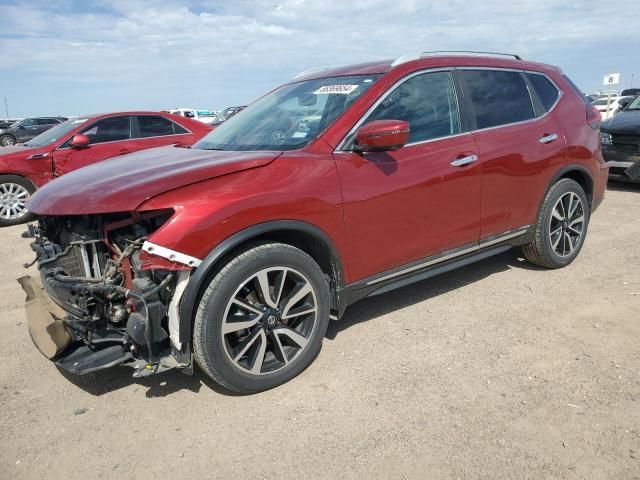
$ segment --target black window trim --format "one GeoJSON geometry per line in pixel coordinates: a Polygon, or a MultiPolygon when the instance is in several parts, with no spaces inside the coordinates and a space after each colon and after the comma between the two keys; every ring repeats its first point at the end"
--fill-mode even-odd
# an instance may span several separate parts
{"type": "MultiPolygon", "coordinates": [[[[112,118],[125,117],[129,117],[129,133],[130,137],[129,139],[117,140],[106,142],[100,142],[93,145],[100,145],[109,144],[133,140],[132,135],[133,134],[132,129],[133,122],[132,115],[128,114],[125,115],[115,114],[103,117],[102,117],[94,121],[85,127],[83,127],[79,130],[85,130],[89,129],[98,123],[104,120],[112,118]]],[[[55,150],[64,150],[72,148],[71,146],[65,146],[75,135],[80,134],[80,131],[77,131],[65,139],[55,150]]]]}
{"type": "MultiPolygon", "coordinates": [[[[102,142],[95,145],[101,145],[127,141],[131,141],[155,138],[163,138],[171,136],[179,136],[192,134],[193,132],[183,125],[179,125],[187,131],[186,133],[148,137],[133,137],[133,126],[135,121],[137,127],[137,116],[161,116],[169,121],[173,123],[178,123],[161,114],[147,113],[145,114],[133,114],[121,115],[117,114],[106,116],[94,121],[94,122],[83,128],[81,130],[92,127],[97,123],[106,119],[124,116],[130,117],[130,138],[125,140],[118,140],[107,142],[102,142]]],[[[79,133],[78,131],[60,143],[56,150],[65,150],[71,148],[70,146],[63,146],[79,133]]]]}
{"type": "MultiPolygon", "coordinates": [[[[468,66],[461,67],[456,67],[456,70],[477,70],[500,71],[519,73],[523,79],[531,97],[531,94],[535,95],[535,101],[531,98],[532,104],[532,108],[534,113],[534,117],[530,119],[478,129],[476,124],[471,131],[471,133],[488,131],[495,129],[519,125],[528,123],[538,121],[548,116],[556,107],[562,98],[564,94],[563,90],[547,75],[541,72],[523,69],[517,69],[496,67],[468,66]],[[529,88],[529,83],[526,78],[526,73],[541,75],[551,82],[554,87],[558,90],[559,94],[555,102],[550,109],[540,116],[536,116],[536,101],[540,102],[535,91],[529,88]]],[[[475,114],[472,115],[475,124],[475,114]]],[[[472,109],[472,104],[468,106],[472,109]]]]}
{"type": "Polygon", "coordinates": [[[132,115],[132,123],[131,140],[139,140],[157,138],[163,138],[171,136],[176,136],[189,135],[194,133],[183,125],[179,124],[166,116],[160,113],[145,113],[143,114],[138,114],[132,115]],[[177,124],[187,132],[185,133],[174,133],[170,135],[161,135],[146,137],[133,137],[133,122],[135,122],[136,128],[139,134],[140,129],[137,117],[143,116],[159,116],[165,119],[173,124],[177,124]]]}
{"type": "Polygon", "coordinates": [[[353,135],[378,105],[400,85],[411,78],[425,73],[440,72],[451,72],[457,100],[461,125],[461,132],[443,137],[405,144],[405,147],[443,140],[477,132],[481,132],[538,121],[550,115],[564,96],[564,90],[545,73],[526,69],[518,69],[498,67],[468,66],[453,66],[451,67],[440,67],[423,69],[409,73],[401,78],[385,91],[359,119],[343,138],[335,149],[333,153],[346,152],[352,152],[353,135]],[[455,72],[464,70],[478,70],[505,71],[519,73],[524,81],[530,96],[534,117],[526,120],[478,129],[475,120],[475,114],[463,79],[455,72]],[[540,116],[536,116],[536,101],[541,103],[526,77],[526,73],[544,76],[559,92],[556,102],[540,116]]]}

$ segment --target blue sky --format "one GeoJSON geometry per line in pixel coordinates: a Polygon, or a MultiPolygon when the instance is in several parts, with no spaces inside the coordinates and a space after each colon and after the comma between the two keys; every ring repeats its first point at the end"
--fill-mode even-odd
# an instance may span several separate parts
{"type": "MultiPolygon", "coordinates": [[[[163,109],[173,107],[219,108],[249,102],[270,89],[292,78],[298,72],[313,65],[338,65],[394,57],[410,51],[467,49],[516,52],[526,58],[559,65],[585,92],[599,89],[604,73],[621,72],[622,87],[629,87],[632,72],[636,74],[634,85],[640,87],[640,36],[624,22],[625,12],[635,12],[637,0],[616,0],[605,9],[601,1],[519,0],[495,0],[491,2],[387,0],[267,0],[214,1],[210,0],[106,0],[88,1],[66,0],[36,0],[26,1],[0,0],[0,101],[7,96],[10,116],[57,114],[66,115],[132,109],[163,109]]],[[[0,102],[0,117],[4,116],[4,105],[0,102]]]]}

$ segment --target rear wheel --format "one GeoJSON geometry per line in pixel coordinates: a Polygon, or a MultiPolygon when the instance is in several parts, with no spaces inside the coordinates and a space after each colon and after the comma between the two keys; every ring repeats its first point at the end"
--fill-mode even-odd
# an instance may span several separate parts
{"type": "Polygon", "coordinates": [[[0,137],[0,146],[11,146],[16,144],[16,138],[11,135],[3,135],[1,136],[0,137]]]}
{"type": "Polygon", "coordinates": [[[308,366],[319,352],[329,319],[329,287],[319,266],[310,256],[295,247],[279,243],[269,243],[253,247],[234,258],[213,277],[200,302],[195,320],[193,341],[195,358],[202,369],[217,382],[230,390],[246,393],[261,391],[280,385],[295,377],[308,366]]]}
{"type": "Polygon", "coordinates": [[[587,197],[580,184],[571,179],[564,178],[560,180],[550,188],[541,207],[534,233],[534,241],[522,248],[525,258],[532,263],[547,268],[561,268],[572,262],[578,255],[583,245],[586,235],[590,212],[587,197]]]}
{"type": "Polygon", "coordinates": [[[29,181],[22,177],[14,175],[0,175],[0,227],[9,226],[23,223],[31,219],[31,215],[27,210],[26,205],[31,196],[35,191],[35,187],[29,181]]]}

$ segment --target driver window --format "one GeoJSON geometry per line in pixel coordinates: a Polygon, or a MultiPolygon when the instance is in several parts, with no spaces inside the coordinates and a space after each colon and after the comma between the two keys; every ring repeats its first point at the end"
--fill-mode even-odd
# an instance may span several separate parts
{"type": "Polygon", "coordinates": [[[34,119],[26,119],[21,122],[19,126],[26,127],[31,127],[36,125],[36,120],[34,119]]]}
{"type": "Polygon", "coordinates": [[[116,141],[127,140],[130,138],[130,120],[128,116],[124,117],[113,117],[102,120],[92,125],[86,129],[80,132],[81,133],[88,136],[90,140],[90,144],[96,144],[116,141]]]}
{"type": "Polygon", "coordinates": [[[409,144],[448,136],[461,132],[458,104],[450,72],[435,72],[417,75],[407,80],[390,93],[375,109],[366,120],[365,123],[376,120],[402,120],[408,122],[410,126],[409,144]]]}

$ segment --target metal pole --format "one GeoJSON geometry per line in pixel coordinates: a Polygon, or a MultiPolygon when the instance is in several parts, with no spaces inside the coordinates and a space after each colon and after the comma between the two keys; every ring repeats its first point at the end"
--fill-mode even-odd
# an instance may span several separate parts
{"type": "Polygon", "coordinates": [[[634,80],[634,75],[632,72],[631,77],[630,89],[631,87],[632,89],[634,80]]]}
{"type": "Polygon", "coordinates": [[[605,119],[609,117],[609,113],[611,100],[612,88],[612,83],[609,82],[609,90],[608,94],[606,111],[606,115],[605,119]]]}
{"type": "Polygon", "coordinates": [[[5,109],[6,118],[8,121],[9,117],[8,106],[7,99],[8,98],[4,97],[5,109]]]}

